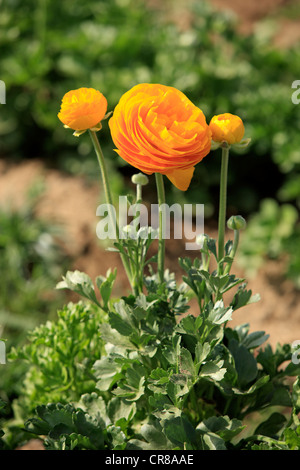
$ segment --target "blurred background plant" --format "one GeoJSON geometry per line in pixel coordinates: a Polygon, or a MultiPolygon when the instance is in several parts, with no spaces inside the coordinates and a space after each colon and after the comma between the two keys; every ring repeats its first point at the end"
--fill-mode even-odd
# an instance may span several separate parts
{"type": "Polygon", "coordinates": [[[279,204],[273,199],[265,199],[261,201],[259,211],[251,216],[247,224],[247,230],[243,233],[243,237],[239,249],[239,263],[243,268],[247,276],[253,277],[262,266],[267,257],[271,259],[277,260],[283,257],[286,259],[286,270],[283,275],[291,279],[297,288],[300,288],[300,254],[299,247],[300,233],[297,225],[298,219],[298,211],[292,204],[279,204]]]}
{"type": "MultiPolygon", "coordinates": [[[[0,290],[0,337],[6,338],[6,350],[26,342],[28,331],[40,324],[56,317],[57,310],[67,298],[62,292],[55,292],[55,284],[65,271],[70,261],[61,249],[60,240],[62,232],[51,223],[38,217],[36,213],[36,206],[41,195],[42,187],[38,184],[32,187],[24,204],[20,209],[0,208],[0,271],[1,275],[0,290]]],[[[2,395],[1,389],[5,390],[5,398],[15,393],[17,379],[23,372],[24,367],[17,360],[13,367],[4,367],[1,372],[0,387],[0,396],[2,395]]]]}

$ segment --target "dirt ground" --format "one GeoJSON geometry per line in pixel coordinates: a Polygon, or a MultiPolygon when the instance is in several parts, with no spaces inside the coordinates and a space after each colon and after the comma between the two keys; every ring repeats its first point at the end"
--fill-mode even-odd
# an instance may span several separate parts
{"type": "MultiPolygon", "coordinates": [[[[43,180],[45,189],[37,208],[37,215],[51,221],[62,228],[64,249],[74,258],[72,269],[78,269],[87,273],[94,279],[98,274],[105,274],[109,268],[117,267],[118,273],[115,294],[122,295],[128,291],[128,283],[118,253],[108,252],[96,237],[96,226],[100,219],[96,215],[96,209],[100,201],[101,183],[88,184],[83,178],[66,175],[56,170],[46,170],[42,161],[33,160],[14,165],[8,165],[5,161],[0,161],[0,198],[1,204],[17,207],[24,203],[28,189],[39,180],[43,180]]],[[[282,275],[283,261],[267,261],[255,278],[249,280],[248,286],[254,294],[259,292],[261,296],[260,302],[248,306],[236,312],[231,323],[232,326],[244,323],[250,323],[251,331],[263,330],[270,335],[269,343],[275,346],[277,342],[281,343],[289,343],[300,339],[300,291],[296,290],[291,282],[286,280],[282,275]]],[[[177,257],[182,256],[193,256],[194,252],[185,252],[185,240],[166,240],[166,267],[175,272],[180,282],[182,272],[177,264],[177,257]]],[[[214,227],[205,226],[205,232],[214,237],[215,231],[214,227]]],[[[237,276],[243,277],[244,273],[236,265],[233,271],[237,276]]],[[[197,304],[192,301],[190,313],[197,314],[197,304]]]]}
{"type": "MultiPolygon", "coordinates": [[[[245,35],[253,32],[261,20],[268,20],[272,19],[276,21],[274,24],[274,42],[276,46],[284,48],[289,47],[300,39],[300,24],[299,13],[297,18],[293,18],[291,14],[287,15],[286,10],[292,6],[300,8],[300,0],[208,0],[216,9],[226,11],[235,16],[238,30],[245,35]]],[[[183,29],[187,29],[192,21],[192,14],[189,10],[189,6],[194,3],[194,0],[166,0],[162,3],[161,0],[146,0],[153,8],[160,9],[165,16],[174,21],[183,29]]]]}

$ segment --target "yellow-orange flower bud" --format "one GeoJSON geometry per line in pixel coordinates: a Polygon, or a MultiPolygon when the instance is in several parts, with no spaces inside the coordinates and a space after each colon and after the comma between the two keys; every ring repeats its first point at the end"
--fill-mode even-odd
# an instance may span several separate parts
{"type": "Polygon", "coordinates": [[[240,142],[244,136],[245,130],[244,125],[242,119],[238,116],[228,113],[224,113],[213,117],[210,122],[209,127],[212,133],[212,140],[216,142],[226,142],[231,145],[231,144],[235,144],[240,142]]]}
{"type": "Polygon", "coordinates": [[[107,101],[103,94],[92,88],[81,88],[69,91],[64,96],[62,100],[60,112],[58,113],[58,117],[64,125],[76,131],[83,131],[97,127],[106,114],[107,108],[107,101]]]}

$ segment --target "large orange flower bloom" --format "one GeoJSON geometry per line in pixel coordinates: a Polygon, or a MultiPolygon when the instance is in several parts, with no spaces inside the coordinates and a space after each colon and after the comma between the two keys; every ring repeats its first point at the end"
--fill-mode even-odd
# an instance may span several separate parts
{"type": "Polygon", "coordinates": [[[62,100],[60,113],[58,113],[58,117],[63,124],[76,131],[82,131],[96,127],[105,116],[107,109],[107,101],[103,94],[92,88],[78,88],[80,89],[70,91],[65,94],[62,100]]]}
{"type": "Polygon", "coordinates": [[[126,161],[146,174],[159,173],[166,175],[178,189],[184,190],[188,188],[194,172],[195,165],[199,162],[210,152],[211,144],[211,134],[203,112],[197,107],[181,92],[175,88],[158,84],[140,84],[135,86],[123,95],[115,109],[112,117],[109,122],[112,138],[117,148],[116,152],[126,161]]]}

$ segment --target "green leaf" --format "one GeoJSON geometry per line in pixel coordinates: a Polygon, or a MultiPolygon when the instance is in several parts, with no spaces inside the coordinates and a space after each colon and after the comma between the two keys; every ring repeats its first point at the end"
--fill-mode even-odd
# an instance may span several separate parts
{"type": "Polygon", "coordinates": [[[120,349],[131,350],[135,350],[137,349],[135,345],[131,342],[128,336],[125,336],[120,333],[115,329],[111,327],[111,325],[107,323],[103,323],[103,324],[99,326],[99,328],[100,334],[102,339],[105,343],[114,345],[118,348],[120,349]]]}
{"type": "Polygon", "coordinates": [[[259,434],[274,438],[277,434],[283,427],[286,420],[285,416],[280,413],[274,411],[268,419],[261,423],[259,425],[255,430],[254,434],[259,434]]]}
{"type": "Polygon", "coordinates": [[[97,380],[96,384],[96,388],[101,391],[106,391],[116,383],[122,376],[122,364],[117,363],[114,359],[114,357],[104,356],[104,357],[96,361],[93,367],[95,377],[97,380]]]}
{"type": "Polygon", "coordinates": [[[199,341],[196,345],[195,350],[195,361],[197,370],[197,374],[199,372],[199,368],[206,359],[208,356],[211,350],[210,344],[208,343],[201,344],[199,341]]]}
{"type": "Polygon", "coordinates": [[[174,444],[170,441],[162,431],[161,427],[158,423],[154,425],[150,424],[144,424],[141,428],[140,433],[141,437],[146,440],[143,441],[139,439],[133,439],[128,442],[126,449],[131,450],[171,450],[174,448],[174,444]]]}
{"type": "Polygon", "coordinates": [[[264,331],[257,331],[248,335],[242,342],[243,345],[248,349],[252,349],[257,348],[257,347],[262,345],[269,337],[269,335],[266,335],[264,331]]]}
{"type": "Polygon", "coordinates": [[[100,276],[96,277],[96,284],[100,292],[103,302],[103,308],[106,309],[108,308],[108,302],[109,302],[113,287],[117,274],[117,270],[116,267],[112,273],[110,269],[106,272],[106,277],[102,276],[100,276]]]}
{"type": "Polygon", "coordinates": [[[165,434],[167,438],[177,446],[183,450],[185,446],[187,444],[193,445],[196,440],[196,433],[194,428],[188,420],[183,416],[177,416],[163,421],[163,429],[165,434]]]}
{"type": "Polygon", "coordinates": [[[113,312],[109,312],[109,321],[112,328],[116,330],[123,336],[130,336],[133,332],[134,331],[131,325],[118,314],[117,314],[113,312]]]}
{"type": "Polygon", "coordinates": [[[186,349],[182,347],[180,348],[180,352],[179,365],[180,373],[189,375],[192,377],[194,377],[196,373],[195,371],[195,367],[191,353],[186,349]]]}
{"type": "Polygon", "coordinates": [[[298,376],[293,385],[292,394],[293,404],[296,410],[299,412],[300,408],[300,376],[299,378],[298,376]]]}
{"type": "Polygon", "coordinates": [[[245,346],[241,345],[235,340],[231,339],[229,342],[229,349],[233,356],[234,357],[235,365],[238,375],[238,381],[242,389],[243,388],[250,383],[256,379],[258,373],[257,364],[255,359],[245,346]]]}
{"type": "Polygon", "coordinates": [[[125,435],[120,426],[119,426],[112,425],[107,428],[108,437],[109,436],[112,442],[113,451],[114,450],[124,450],[126,446],[127,440],[126,436],[125,435]]]}
{"type": "Polygon", "coordinates": [[[207,240],[207,246],[209,250],[214,256],[217,261],[216,241],[216,240],[209,237],[207,240]]]}
{"type": "Polygon", "coordinates": [[[36,411],[38,418],[29,419],[25,424],[26,430],[34,434],[43,435],[48,435],[51,440],[56,440],[60,441],[64,435],[69,436],[69,439],[80,441],[85,448],[90,449],[104,449],[104,437],[102,427],[97,420],[85,413],[79,409],[75,409],[71,404],[63,405],[59,403],[57,404],[51,404],[37,407],[36,411]]]}
{"type": "Polygon", "coordinates": [[[134,362],[127,370],[125,375],[125,379],[121,382],[119,380],[119,386],[115,389],[111,390],[113,394],[124,398],[129,401],[137,401],[144,394],[145,388],[145,369],[140,363],[134,362]]]}
{"type": "Polygon", "coordinates": [[[101,306],[97,299],[92,281],[90,277],[85,273],[76,270],[74,271],[68,271],[65,277],[63,277],[63,281],[59,282],[56,287],[58,289],[69,289],[78,294],[90,300],[99,306],[101,306]]]}
{"type": "Polygon", "coordinates": [[[210,311],[208,317],[206,318],[214,324],[219,325],[220,325],[230,320],[231,320],[233,311],[232,308],[226,307],[224,305],[222,300],[220,300],[215,303],[210,311]]]}
{"type": "Polygon", "coordinates": [[[115,397],[109,401],[107,409],[108,409],[108,414],[110,418],[112,423],[118,424],[120,420],[125,419],[126,422],[129,422],[133,417],[136,411],[136,402],[128,402],[125,398],[115,397]]]}
{"type": "Polygon", "coordinates": [[[227,416],[213,416],[203,421],[203,422],[198,425],[196,429],[201,431],[204,433],[211,432],[218,435],[225,441],[230,441],[242,431],[245,427],[242,422],[236,419],[231,419],[227,416]]]}
{"type": "Polygon", "coordinates": [[[226,450],[226,446],[223,439],[219,436],[215,434],[208,432],[203,435],[203,439],[205,446],[204,445],[204,450],[226,450]]]}
{"type": "Polygon", "coordinates": [[[288,428],[284,430],[284,435],[285,441],[288,446],[289,449],[292,450],[300,450],[300,429],[299,427],[295,430],[291,429],[293,428],[288,428]]]}
{"type": "Polygon", "coordinates": [[[222,368],[223,362],[224,361],[219,361],[218,363],[212,362],[214,361],[209,361],[202,366],[200,370],[199,376],[202,377],[210,378],[212,380],[217,382],[221,381],[224,377],[226,372],[226,368],[222,368]]]}

